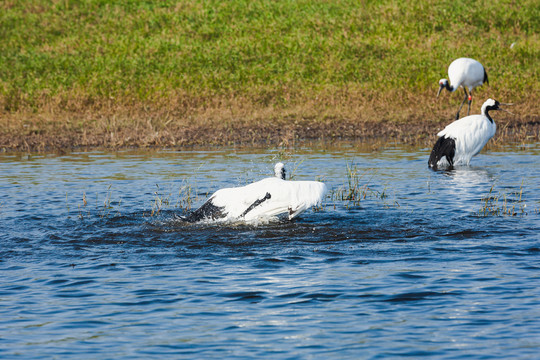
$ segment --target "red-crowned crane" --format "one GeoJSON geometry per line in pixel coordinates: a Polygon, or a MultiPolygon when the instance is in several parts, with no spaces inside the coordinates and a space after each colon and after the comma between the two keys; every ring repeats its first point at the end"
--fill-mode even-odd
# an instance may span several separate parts
{"type": "Polygon", "coordinates": [[[456,120],[459,119],[459,114],[466,100],[468,100],[468,110],[467,114],[469,116],[472,99],[472,93],[473,89],[480,86],[484,83],[489,83],[487,74],[482,64],[474,59],[468,58],[458,58],[451,63],[448,69],[449,82],[448,79],[441,79],[439,82],[439,89],[437,94],[437,98],[442,90],[444,88],[451,92],[456,91],[460,86],[464,89],[465,96],[460,106],[456,115],[456,120]],[[467,88],[469,89],[469,93],[467,93],[467,88]]]}
{"type": "Polygon", "coordinates": [[[275,176],[268,178],[241,187],[225,188],[216,191],[199,209],[180,219],[187,222],[212,221],[216,220],[223,221],[234,221],[238,220],[249,221],[257,220],[283,214],[287,214],[289,220],[293,219],[306,210],[321,203],[327,191],[326,185],[318,181],[295,181],[285,180],[285,171],[283,163],[277,163],[274,168],[275,176]]]}
{"type": "Polygon", "coordinates": [[[450,124],[437,134],[439,137],[433,148],[427,165],[435,170],[441,167],[450,167],[463,164],[469,165],[471,158],[479,153],[485,145],[494,135],[496,131],[496,126],[488,111],[497,110],[509,111],[500,108],[500,105],[512,105],[510,104],[502,104],[493,99],[489,99],[483,104],[480,115],[471,115],[455,121],[450,124]]]}

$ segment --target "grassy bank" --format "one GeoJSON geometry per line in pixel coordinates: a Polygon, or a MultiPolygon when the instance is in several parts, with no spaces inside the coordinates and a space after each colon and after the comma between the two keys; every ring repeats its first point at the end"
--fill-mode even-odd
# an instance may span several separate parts
{"type": "Polygon", "coordinates": [[[438,79],[446,76],[446,69],[452,59],[462,56],[474,57],[485,64],[491,83],[476,92],[473,112],[478,112],[481,104],[487,97],[514,103],[516,116],[503,119],[517,132],[538,139],[539,64],[540,52],[540,4],[536,1],[445,1],[427,0],[411,3],[407,1],[181,1],[68,1],[8,1],[0,2],[0,148],[32,148],[86,146],[170,146],[214,143],[261,142],[284,143],[297,139],[327,136],[359,138],[379,134],[403,134],[404,140],[429,137],[431,127],[450,121],[461,99],[461,94],[442,93],[442,98],[435,99],[438,79]],[[413,123],[421,127],[407,132],[413,123]]]}

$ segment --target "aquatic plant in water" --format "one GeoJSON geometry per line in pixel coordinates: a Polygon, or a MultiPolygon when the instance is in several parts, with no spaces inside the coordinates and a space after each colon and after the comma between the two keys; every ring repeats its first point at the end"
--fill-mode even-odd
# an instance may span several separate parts
{"type": "Polygon", "coordinates": [[[344,202],[346,209],[350,206],[359,206],[361,201],[370,198],[383,201],[385,206],[393,206],[400,207],[399,203],[395,199],[390,205],[386,201],[388,194],[388,189],[386,185],[384,187],[381,191],[374,189],[369,185],[373,176],[376,174],[376,170],[372,169],[367,169],[363,171],[356,165],[352,163],[347,163],[346,174],[346,180],[343,185],[330,191],[330,197],[331,201],[344,202]],[[365,179],[366,174],[371,174],[369,178],[365,179]]]}
{"type": "Polygon", "coordinates": [[[528,214],[525,210],[526,204],[523,199],[523,181],[520,186],[519,191],[493,193],[494,187],[496,185],[492,185],[487,195],[481,198],[482,206],[476,214],[481,217],[494,216],[513,216],[520,215],[522,216],[528,214]]]}

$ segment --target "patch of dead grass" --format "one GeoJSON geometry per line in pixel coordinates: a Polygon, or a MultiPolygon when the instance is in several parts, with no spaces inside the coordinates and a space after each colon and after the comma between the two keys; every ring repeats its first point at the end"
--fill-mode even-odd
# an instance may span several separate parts
{"type": "MultiPolygon", "coordinates": [[[[97,148],[157,147],[178,148],[192,146],[237,145],[262,146],[294,146],[306,141],[336,141],[340,140],[369,141],[388,141],[402,143],[431,145],[436,138],[436,133],[452,120],[461,99],[453,93],[437,100],[433,94],[369,93],[358,89],[339,89],[335,91],[326,91],[312,97],[296,95],[268,101],[241,95],[191,97],[186,94],[176,94],[147,104],[125,99],[90,99],[66,94],[52,98],[44,97],[37,108],[0,113],[0,149],[24,151],[61,151],[77,148],[97,148]]],[[[534,105],[539,102],[536,96],[524,102],[517,102],[512,110],[516,116],[500,112],[494,115],[498,130],[492,145],[514,142],[537,142],[539,138],[540,118],[534,105]]],[[[477,114],[485,96],[481,94],[474,99],[472,112],[477,114]]]]}

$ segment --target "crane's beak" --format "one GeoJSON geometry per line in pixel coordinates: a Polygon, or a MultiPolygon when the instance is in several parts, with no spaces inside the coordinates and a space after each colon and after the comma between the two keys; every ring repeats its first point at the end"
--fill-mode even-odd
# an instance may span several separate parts
{"type": "Polygon", "coordinates": [[[444,85],[440,84],[440,86],[437,94],[437,98],[438,98],[441,92],[444,87],[444,85]]]}
{"type": "MultiPolygon", "coordinates": [[[[499,106],[498,110],[501,110],[513,115],[515,115],[515,114],[503,108],[500,108],[499,106]]],[[[499,103],[499,105],[511,106],[515,104],[512,103],[499,103]]]]}

